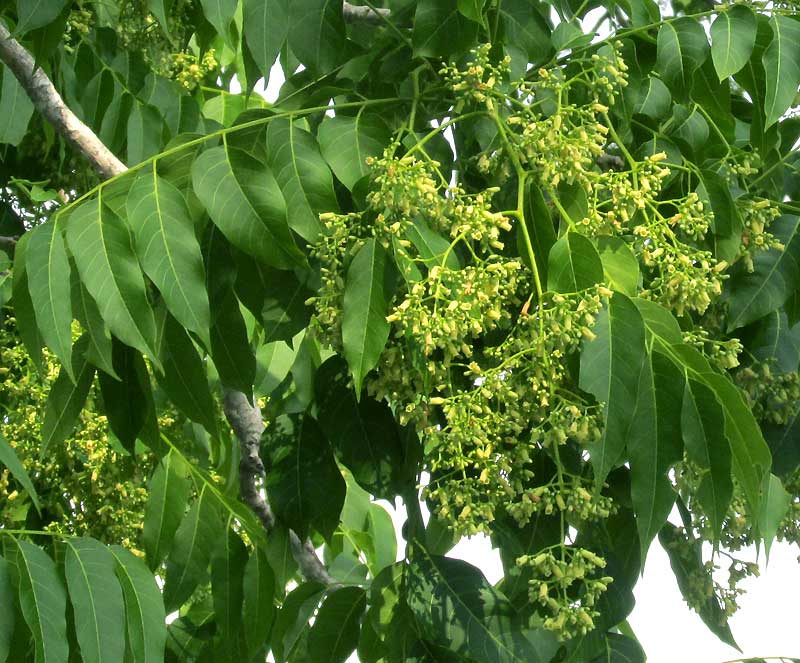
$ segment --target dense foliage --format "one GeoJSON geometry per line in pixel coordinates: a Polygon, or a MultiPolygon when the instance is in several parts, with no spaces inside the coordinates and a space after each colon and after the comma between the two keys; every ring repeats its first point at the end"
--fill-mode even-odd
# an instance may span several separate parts
{"type": "Polygon", "coordinates": [[[794,4],[568,0],[399,0],[356,6],[331,0],[19,0],[0,3],[4,23],[47,73],[67,105],[128,168],[108,179],[91,170],[79,145],[43,119],[8,65],[0,89],[2,333],[0,473],[0,661],[266,661],[345,661],[355,650],[361,663],[643,661],[645,656],[626,620],[647,551],[656,536],[665,547],[685,601],[724,642],[736,645],[726,620],[737,609],[738,583],[758,568],[736,555],[745,545],[800,540],[800,120],[792,114],[800,85],[800,15],[794,4]],[[477,568],[445,555],[460,537],[484,532],[499,550],[506,575],[493,587],[477,568]],[[405,556],[399,562],[391,517],[374,500],[400,497],[407,511],[405,556]],[[249,400],[266,419],[259,454],[250,455],[242,417],[249,400]],[[274,105],[252,92],[277,61],[286,79],[274,105]]]}

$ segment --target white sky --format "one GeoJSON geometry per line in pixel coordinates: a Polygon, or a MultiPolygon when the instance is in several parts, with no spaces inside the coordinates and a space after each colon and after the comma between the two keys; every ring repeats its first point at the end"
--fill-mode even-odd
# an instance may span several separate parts
{"type": "MultiPolygon", "coordinates": [[[[649,663],[721,663],[742,658],[781,656],[800,658],[800,612],[797,608],[797,600],[800,595],[800,547],[777,543],[772,546],[769,563],[765,566],[762,550],[760,578],[748,578],[740,586],[748,591],[740,600],[740,610],[730,621],[732,633],[742,649],[742,654],[717,639],[694,612],[690,611],[681,596],[666,554],[656,540],[651,547],[644,574],[634,590],[636,605],[628,620],[645,650],[649,663]]],[[[487,537],[478,536],[461,541],[448,556],[462,559],[480,568],[490,582],[495,583],[503,576],[498,552],[492,548],[487,537]]],[[[265,89],[263,80],[256,85],[256,91],[273,103],[285,78],[276,62],[265,89]]],[[[399,545],[398,559],[402,559],[404,553],[400,531],[405,518],[405,509],[394,510],[388,502],[380,502],[393,516],[399,545]]],[[[755,561],[755,551],[750,549],[748,559],[755,561]]],[[[231,92],[240,92],[235,80],[231,92]]]]}

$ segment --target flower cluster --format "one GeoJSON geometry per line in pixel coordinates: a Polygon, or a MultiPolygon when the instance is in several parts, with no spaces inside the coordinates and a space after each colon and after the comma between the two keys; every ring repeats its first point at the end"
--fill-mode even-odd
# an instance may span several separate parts
{"type": "Polygon", "coordinates": [[[547,549],[533,556],[523,555],[516,559],[517,567],[530,568],[535,574],[529,582],[529,596],[531,601],[540,604],[548,614],[543,623],[545,629],[556,631],[563,640],[583,635],[594,628],[594,620],[599,614],[594,608],[599,598],[607,589],[613,578],[608,576],[598,576],[607,562],[589,549],[564,546],[553,549],[547,549]]]}
{"type": "Polygon", "coordinates": [[[452,65],[444,67],[439,73],[444,77],[446,83],[454,93],[458,93],[460,97],[482,104],[486,102],[492,91],[499,83],[507,80],[511,58],[507,55],[497,63],[493,63],[490,56],[491,44],[485,43],[471,50],[471,62],[464,70],[452,65]]]}
{"type": "Polygon", "coordinates": [[[785,424],[797,411],[800,400],[800,373],[795,371],[789,372],[779,372],[772,369],[770,362],[755,362],[734,373],[734,379],[744,392],[755,417],[759,420],[779,425],[785,424]]]}
{"type": "Polygon", "coordinates": [[[739,201],[738,206],[743,220],[744,228],[742,236],[742,242],[739,249],[739,258],[742,259],[748,271],[753,271],[753,259],[757,253],[771,249],[783,250],[785,246],[767,231],[773,220],[780,215],[780,211],[767,200],[759,201],[739,201]]]}
{"type": "Polygon", "coordinates": [[[214,49],[210,49],[200,56],[184,51],[171,54],[167,57],[164,67],[166,75],[178,82],[181,87],[188,91],[194,90],[201,81],[210,73],[217,69],[218,63],[216,59],[214,49]]]}

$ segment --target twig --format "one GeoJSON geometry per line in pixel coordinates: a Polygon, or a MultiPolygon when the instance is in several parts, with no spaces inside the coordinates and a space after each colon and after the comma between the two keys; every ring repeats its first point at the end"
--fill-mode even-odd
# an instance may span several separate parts
{"type": "MultiPolygon", "coordinates": [[[[35,66],[35,61],[25,48],[12,38],[7,28],[0,22],[0,59],[13,73],[39,112],[77,152],[88,158],[97,172],[106,179],[122,174],[128,169],[108,148],[91,129],[82,122],[65,103],[44,71],[35,66]]],[[[241,499],[253,510],[267,533],[274,527],[275,519],[266,499],[262,494],[259,484],[264,474],[264,468],[259,455],[260,438],[264,427],[260,409],[250,405],[245,394],[230,390],[225,392],[223,399],[225,414],[239,441],[242,459],[239,467],[241,499]]],[[[312,544],[308,541],[302,542],[294,533],[290,532],[292,552],[304,577],[328,584],[335,583],[317,556],[312,544]]],[[[17,243],[13,237],[3,237],[1,241],[17,243]]]]}
{"type": "Polygon", "coordinates": [[[13,249],[16,245],[19,238],[15,236],[0,236],[0,247],[7,247],[13,249]]]}
{"type": "Polygon", "coordinates": [[[390,10],[382,8],[373,8],[368,6],[354,5],[347,2],[343,2],[343,16],[345,21],[351,23],[356,23],[361,22],[376,25],[383,24],[390,15],[390,10]]]}

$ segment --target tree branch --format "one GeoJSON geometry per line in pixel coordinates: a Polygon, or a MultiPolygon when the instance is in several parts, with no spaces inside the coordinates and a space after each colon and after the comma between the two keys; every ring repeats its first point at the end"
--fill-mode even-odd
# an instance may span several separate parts
{"type": "MultiPolygon", "coordinates": [[[[44,71],[35,66],[35,61],[25,48],[12,38],[7,28],[0,22],[0,59],[13,73],[39,112],[76,151],[85,156],[100,175],[107,179],[125,172],[128,168],[107,147],[90,128],[83,123],[67,106],[44,71]]],[[[225,414],[239,442],[241,451],[240,474],[240,490],[242,499],[255,513],[267,533],[274,527],[275,518],[259,484],[264,474],[264,468],[259,454],[260,440],[264,427],[260,409],[250,405],[243,392],[226,390],[223,399],[225,414]]],[[[290,532],[292,552],[304,577],[328,584],[334,583],[309,541],[301,542],[294,532],[290,532]]]]}
{"type": "Polygon", "coordinates": [[[384,23],[391,13],[389,9],[379,8],[374,9],[368,6],[353,5],[348,2],[343,2],[343,16],[345,21],[351,23],[356,23],[361,22],[376,25],[384,23]]]}
{"type": "Polygon", "coordinates": [[[95,170],[104,178],[110,178],[125,171],[126,167],[100,140],[66,105],[49,78],[40,68],[36,67],[34,59],[23,46],[10,36],[8,29],[0,21],[0,59],[13,73],[33,103],[38,112],[55,128],[76,151],[82,154],[88,159],[95,170]]]}

